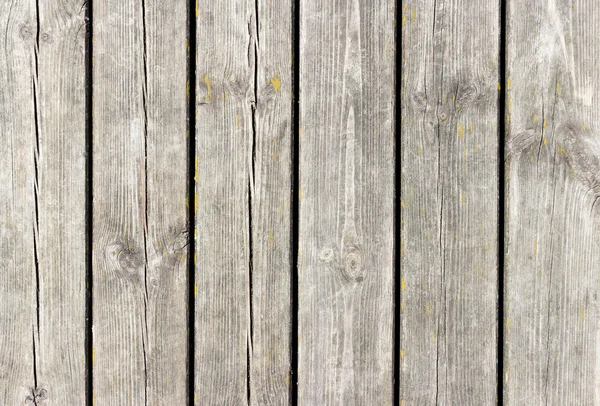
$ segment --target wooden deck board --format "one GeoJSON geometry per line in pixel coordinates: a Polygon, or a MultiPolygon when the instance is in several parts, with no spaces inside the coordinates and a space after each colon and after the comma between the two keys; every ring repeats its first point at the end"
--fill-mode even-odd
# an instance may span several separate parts
{"type": "Polygon", "coordinates": [[[42,401],[54,404],[85,404],[85,295],[86,291],[85,256],[86,249],[85,196],[85,76],[84,54],[85,32],[83,3],[79,1],[37,3],[33,1],[13,1],[0,4],[0,53],[0,231],[0,405],[19,405],[42,401]]]}
{"type": "Polygon", "coordinates": [[[188,237],[187,204],[188,199],[187,102],[187,2],[179,0],[112,0],[93,2],[93,311],[93,397],[96,405],[186,404],[187,398],[187,342],[188,237]]]}
{"type": "Polygon", "coordinates": [[[505,342],[504,398],[507,405],[600,404],[600,334],[598,297],[600,282],[599,197],[600,148],[598,142],[599,119],[598,106],[598,85],[600,77],[597,62],[600,52],[600,14],[596,2],[562,0],[521,2],[510,0],[508,4],[506,101],[507,145],[506,271],[504,336],[505,342]]]}
{"type": "Polygon", "coordinates": [[[299,324],[298,329],[298,404],[391,405],[393,401],[394,245],[394,131],[395,105],[394,90],[395,33],[394,26],[395,2],[386,0],[371,1],[306,0],[300,3],[300,79],[299,192],[298,275],[299,324]]]}
{"type": "Polygon", "coordinates": [[[498,151],[500,138],[498,124],[499,45],[500,41],[500,3],[438,0],[403,1],[401,19],[403,39],[402,60],[401,189],[401,232],[400,399],[407,404],[494,405],[496,400],[498,257],[498,151]]]}

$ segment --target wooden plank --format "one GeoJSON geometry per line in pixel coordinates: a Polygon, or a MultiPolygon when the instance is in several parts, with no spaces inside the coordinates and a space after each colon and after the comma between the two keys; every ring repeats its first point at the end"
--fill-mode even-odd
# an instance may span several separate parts
{"type": "Polygon", "coordinates": [[[299,343],[298,404],[391,405],[393,401],[394,178],[395,145],[394,141],[395,3],[389,0],[363,1],[302,1],[300,13],[300,122],[299,156],[299,250],[298,254],[299,280],[299,343]]]}
{"type": "Polygon", "coordinates": [[[93,339],[94,351],[93,384],[95,404],[185,404],[187,400],[187,253],[188,240],[187,179],[187,2],[182,0],[112,0],[93,2],[94,45],[93,82],[93,156],[94,231],[93,236],[93,339]]]}
{"type": "Polygon", "coordinates": [[[289,405],[291,401],[291,304],[292,262],[291,241],[292,155],[292,1],[256,1],[255,24],[257,29],[255,47],[255,106],[253,115],[254,129],[252,176],[250,186],[252,216],[251,303],[250,403],[254,405],[289,405]]]}
{"type": "Polygon", "coordinates": [[[499,2],[484,2],[433,0],[403,1],[402,20],[403,45],[402,52],[402,113],[401,138],[402,170],[401,279],[400,394],[401,404],[432,404],[493,405],[496,401],[498,241],[498,108],[499,2]]]}
{"type": "Polygon", "coordinates": [[[0,186],[0,331],[0,404],[85,404],[85,253],[85,83],[84,50],[85,38],[84,3],[80,1],[55,2],[9,1],[0,3],[0,41],[3,45],[0,61],[0,186]]]}
{"type": "Polygon", "coordinates": [[[507,405],[574,404],[600,404],[600,333],[598,296],[600,283],[599,216],[600,174],[598,134],[600,123],[598,84],[600,77],[597,62],[600,55],[600,11],[594,1],[540,0],[521,2],[512,0],[508,2],[506,119],[508,133],[507,158],[507,238],[505,300],[505,343],[504,398],[507,405]]]}
{"type": "Polygon", "coordinates": [[[217,3],[197,3],[197,89],[196,121],[197,125],[196,224],[196,315],[195,396],[197,404],[289,404],[291,271],[290,234],[291,146],[291,3],[286,7],[280,3],[231,0],[217,3]]]}

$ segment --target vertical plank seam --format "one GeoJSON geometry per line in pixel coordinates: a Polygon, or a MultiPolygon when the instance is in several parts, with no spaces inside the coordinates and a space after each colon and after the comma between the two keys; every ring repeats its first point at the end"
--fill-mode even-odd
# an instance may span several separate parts
{"type": "Polygon", "coordinates": [[[188,80],[187,84],[188,96],[188,173],[187,177],[188,185],[188,245],[189,249],[188,254],[188,323],[187,374],[188,380],[187,384],[188,404],[196,404],[195,387],[195,296],[196,292],[195,275],[195,241],[196,235],[195,231],[196,183],[196,129],[195,118],[196,96],[196,30],[197,8],[196,0],[188,0],[188,65],[187,70],[188,80]]]}
{"type": "Polygon", "coordinates": [[[300,123],[299,112],[300,86],[299,82],[300,76],[300,0],[292,0],[292,7],[292,106],[292,152],[291,167],[292,172],[291,211],[291,292],[290,296],[291,308],[290,361],[291,365],[290,376],[290,400],[292,406],[298,406],[298,359],[299,355],[298,336],[299,309],[298,304],[298,266],[299,244],[299,140],[300,123]]]}
{"type": "MultiPolygon", "coordinates": [[[[400,251],[402,212],[398,203],[402,198],[401,169],[400,154],[397,153],[401,148],[401,129],[402,112],[401,93],[401,85],[398,85],[397,77],[402,78],[402,65],[401,61],[402,49],[402,29],[398,29],[397,24],[394,24],[394,36],[395,44],[399,44],[400,52],[396,51],[394,61],[397,74],[393,75],[394,79],[394,101],[395,105],[393,122],[394,128],[394,210],[394,299],[393,362],[393,405],[400,405],[400,374],[401,362],[400,357],[401,345],[400,340],[401,306],[401,281],[402,275],[400,251]]],[[[395,0],[394,21],[398,21],[401,0],[395,0]]]]}
{"type": "Polygon", "coordinates": [[[505,190],[506,184],[505,161],[506,125],[505,120],[507,112],[506,109],[506,60],[507,56],[506,47],[507,0],[500,0],[500,25],[499,30],[500,34],[499,43],[499,82],[500,84],[498,116],[499,137],[498,144],[499,153],[498,166],[498,194],[499,198],[498,207],[498,294],[497,337],[497,392],[496,396],[498,405],[503,405],[504,385],[504,340],[505,336],[504,311],[504,285],[505,263],[505,217],[506,212],[505,201],[505,190]]]}
{"type": "Polygon", "coordinates": [[[93,318],[92,306],[93,294],[92,288],[93,284],[92,250],[93,216],[93,144],[92,139],[93,133],[92,112],[93,80],[92,82],[93,44],[92,38],[93,32],[93,0],[86,0],[85,21],[87,29],[85,43],[85,125],[85,146],[86,160],[85,164],[86,178],[85,186],[86,206],[86,233],[85,253],[86,273],[86,292],[85,315],[86,320],[85,339],[85,363],[86,373],[85,377],[86,395],[86,406],[92,406],[93,402],[93,318]]]}

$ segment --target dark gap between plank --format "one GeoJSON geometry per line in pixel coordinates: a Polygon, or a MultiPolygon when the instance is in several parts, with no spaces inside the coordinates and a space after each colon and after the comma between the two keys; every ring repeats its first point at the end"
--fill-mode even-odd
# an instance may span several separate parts
{"type": "Polygon", "coordinates": [[[188,59],[188,139],[188,228],[188,341],[187,357],[188,379],[187,385],[188,395],[188,403],[191,405],[195,404],[195,211],[196,203],[195,184],[196,162],[196,122],[195,117],[196,95],[196,0],[188,0],[188,42],[189,46],[188,59]]]}
{"type": "Polygon", "coordinates": [[[497,354],[497,404],[503,405],[504,343],[504,279],[505,263],[504,259],[505,237],[505,154],[506,128],[505,124],[506,106],[506,15],[507,7],[506,0],[500,0],[500,27],[499,56],[499,77],[500,84],[498,118],[499,133],[498,148],[499,152],[498,161],[498,191],[499,195],[498,208],[498,301],[497,354]]]}
{"type": "Polygon", "coordinates": [[[86,157],[85,168],[86,184],[85,188],[86,204],[85,214],[86,220],[86,251],[85,255],[86,271],[85,330],[85,362],[86,374],[85,378],[86,394],[86,405],[92,406],[93,402],[93,334],[92,330],[93,324],[92,298],[93,280],[92,254],[93,212],[93,145],[92,141],[93,131],[92,115],[93,77],[92,67],[93,55],[93,43],[92,39],[93,33],[93,9],[92,0],[87,0],[85,8],[86,35],[85,42],[85,82],[86,86],[85,95],[85,149],[86,157]]]}
{"type": "Polygon", "coordinates": [[[292,208],[291,243],[292,272],[291,285],[291,361],[290,382],[291,380],[290,392],[291,405],[296,406],[298,402],[298,326],[299,319],[298,314],[298,251],[299,213],[299,112],[300,85],[299,87],[300,75],[300,0],[294,0],[292,6],[292,19],[293,23],[292,34],[292,56],[293,54],[292,89],[293,94],[292,103],[292,135],[293,139],[292,154],[292,171],[293,171],[291,204],[292,208]]]}
{"type": "MultiPolygon", "coordinates": [[[[401,284],[401,265],[400,250],[401,228],[401,211],[398,203],[401,198],[401,129],[400,122],[402,115],[401,94],[400,83],[395,79],[402,76],[402,66],[401,62],[402,48],[402,30],[396,27],[394,35],[397,46],[397,50],[395,56],[395,69],[397,73],[394,80],[395,88],[395,101],[396,105],[394,121],[394,158],[394,261],[394,322],[393,338],[394,342],[393,353],[393,391],[394,405],[400,405],[400,351],[401,347],[400,342],[401,295],[400,282],[401,284]]],[[[400,0],[396,0],[395,5],[395,21],[399,20],[400,0]]]]}

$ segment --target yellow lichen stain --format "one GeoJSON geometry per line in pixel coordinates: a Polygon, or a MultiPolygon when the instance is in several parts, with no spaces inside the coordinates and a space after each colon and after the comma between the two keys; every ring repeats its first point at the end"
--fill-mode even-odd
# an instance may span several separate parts
{"type": "Polygon", "coordinates": [[[298,134],[300,138],[302,135],[302,128],[298,128],[298,134]]]}
{"type": "Polygon", "coordinates": [[[431,334],[431,337],[432,341],[435,341],[435,335],[433,331],[431,334]]]}
{"type": "Polygon", "coordinates": [[[534,240],[533,249],[534,256],[537,255],[538,245],[538,244],[537,240],[534,240]]]}
{"type": "Polygon", "coordinates": [[[404,279],[401,279],[401,291],[404,291],[406,287],[406,285],[404,279]]]}
{"type": "Polygon", "coordinates": [[[501,89],[501,84],[499,81],[497,85],[497,90],[500,91],[501,89]]]}
{"type": "Polygon", "coordinates": [[[557,95],[560,95],[561,93],[561,86],[560,82],[557,82],[556,87],[556,91],[557,95]]]}
{"type": "Polygon", "coordinates": [[[507,78],[507,90],[511,90],[512,86],[510,78],[507,78]]]}
{"type": "Polygon", "coordinates": [[[190,83],[189,78],[186,82],[186,97],[188,97],[189,99],[190,93],[190,83]]]}
{"type": "Polygon", "coordinates": [[[546,145],[547,144],[547,140],[545,136],[543,139],[543,144],[546,145]]]}
{"type": "Polygon", "coordinates": [[[274,240],[274,236],[272,230],[270,230],[269,233],[269,238],[268,236],[269,241],[269,245],[273,245],[274,240]]]}
{"type": "Polygon", "coordinates": [[[290,386],[290,375],[287,375],[285,378],[285,382],[288,387],[290,386]]]}
{"type": "Polygon", "coordinates": [[[510,329],[510,324],[511,322],[509,317],[507,317],[506,320],[506,328],[508,332],[510,329]]]}
{"type": "Polygon", "coordinates": [[[585,316],[585,310],[584,306],[581,306],[579,310],[579,317],[580,321],[583,321],[585,316]]]}
{"type": "Polygon", "coordinates": [[[404,358],[404,351],[402,348],[400,351],[400,356],[403,361],[404,358]]]}
{"type": "Polygon", "coordinates": [[[417,154],[420,158],[422,155],[422,147],[420,143],[418,143],[417,148],[417,154]]]}
{"type": "Polygon", "coordinates": [[[92,365],[94,365],[95,359],[95,351],[93,347],[92,348],[92,365]]]}
{"type": "Polygon", "coordinates": [[[269,81],[270,83],[273,87],[276,93],[277,92],[279,91],[281,87],[281,83],[280,78],[276,75],[274,75],[269,81]]]}
{"type": "Polygon", "coordinates": [[[303,193],[302,188],[299,188],[298,192],[298,196],[299,200],[302,200],[303,196],[303,193]]]}
{"type": "Polygon", "coordinates": [[[414,22],[416,19],[416,7],[413,5],[411,9],[411,22],[414,22]]]}
{"type": "Polygon", "coordinates": [[[465,133],[465,129],[463,124],[460,122],[458,122],[457,127],[457,134],[459,138],[463,138],[465,133]]]}
{"type": "Polygon", "coordinates": [[[405,401],[403,398],[401,401],[401,406],[405,406],[405,401]]]}
{"type": "Polygon", "coordinates": [[[543,128],[545,129],[547,126],[547,122],[545,119],[543,122],[543,128]]]}
{"type": "Polygon", "coordinates": [[[460,195],[461,205],[464,205],[465,203],[465,196],[463,192],[461,190],[460,195]]]}
{"type": "Polygon", "coordinates": [[[197,181],[198,179],[199,174],[198,171],[198,157],[196,157],[195,160],[195,175],[194,180],[197,181]]]}
{"type": "Polygon", "coordinates": [[[469,124],[468,129],[469,132],[473,132],[473,125],[471,124],[469,124]]]}
{"type": "Polygon", "coordinates": [[[587,131],[589,130],[589,128],[588,124],[584,124],[584,130],[587,131]]]}
{"type": "Polygon", "coordinates": [[[208,102],[214,99],[212,94],[211,83],[209,78],[208,75],[205,75],[204,78],[204,82],[207,88],[207,92],[206,101],[208,102]]]}
{"type": "Polygon", "coordinates": [[[405,203],[403,199],[401,199],[401,208],[404,208],[405,207],[405,203]]]}
{"type": "Polygon", "coordinates": [[[405,15],[404,17],[403,15],[402,20],[402,26],[403,26],[405,25],[407,20],[405,15]]]}
{"type": "Polygon", "coordinates": [[[194,296],[198,295],[197,294],[197,285],[198,284],[194,283],[194,296]]]}
{"type": "Polygon", "coordinates": [[[426,301],[426,314],[429,315],[431,311],[430,306],[430,302],[428,301],[426,301]]]}
{"type": "Polygon", "coordinates": [[[194,253],[194,264],[196,264],[196,253],[194,253]]]}
{"type": "Polygon", "coordinates": [[[186,208],[189,208],[189,200],[186,196],[185,203],[186,208]]]}
{"type": "Polygon", "coordinates": [[[536,124],[538,119],[538,118],[537,114],[534,114],[533,117],[533,124],[536,124]]]}
{"type": "Polygon", "coordinates": [[[277,152],[275,152],[277,151],[273,152],[273,158],[274,162],[277,162],[279,157],[277,152]]]}

